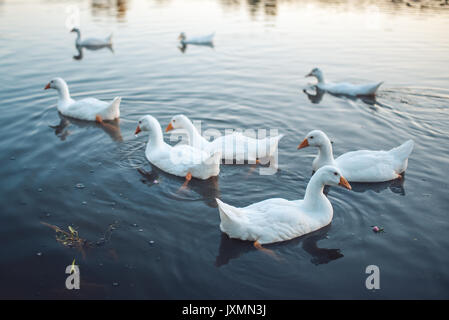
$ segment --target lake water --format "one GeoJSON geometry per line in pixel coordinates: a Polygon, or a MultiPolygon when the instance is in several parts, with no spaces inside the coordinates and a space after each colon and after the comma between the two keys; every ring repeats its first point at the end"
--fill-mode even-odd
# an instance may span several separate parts
{"type": "MultiPolygon", "coordinates": [[[[0,126],[1,130],[0,205],[0,298],[253,299],[311,299],[449,298],[448,175],[449,123],[449,9],[432,0],[429,7],[384,1],[234,1],[230,0],[114,1],[24,1],[0,0],[0,126]],[[253,248],[251,243],[232,240],[220,232],[215,197],[239,207],[272,197],[301,199],[312,173],[313,148],[297,151],[296,147],[311,129],[322,129],[333,139],[335,156],[356,149],[390,149],[411,138],[416,142],[404,180],[379,184],[353,184],[353,191],[332,187],[327,194],[334,208],[334,219],[327,228],[300,238],[267,247],[281,257],[281,262],[253,248]],[[153,169],[144,156],[147,135],[133,136],[139,117],[151,113],[165,127],[173,115],[181,113],[201,122],[202,129],[275,129],[286,135],[279,144],[279,170],[273,175],[261,175],[254,165],[223,165],[217,181],[192,181],[187,191],[178,191],[184,180],[153,169]],[[42,89],[56,75],[68,81],[73,98],[93,97],[108,100],[121,95],[121,120],[114,128],[62,118],[56,110],[57,92],[42,89]],[[359,83],[385,81],[375,102],[328,95],[318,97],[304,93],[312,79],[303,77],[314,67],[320,67],[329,80],[359,83]],[[81,57],[74,44],[75,36],[67,27],[79,11],[81,37],[113,34],[113,50],[83,51],[81,57]],[[188,46],[183,53],[176,38],[182,31],[191,36],[216,32],[214,48],[188,46]],[[88,244],[82,249],[64,245],[49,224],[67,231],[70,225],[88,244]],[[81,271],[81,290],[65,290],[65,268],[75,260],[81,271]],[[380,290],[370,291],[365,288],[366,266],[377,265],[380,269],[380,290]],[[371,231],[371,225],[383,226],[386,232],[377,234],[371,231]],[[138,169],[153,173],[143,176],[138,169]]],[[[177,136],[164,135],[167,141],[177,136]]]]}

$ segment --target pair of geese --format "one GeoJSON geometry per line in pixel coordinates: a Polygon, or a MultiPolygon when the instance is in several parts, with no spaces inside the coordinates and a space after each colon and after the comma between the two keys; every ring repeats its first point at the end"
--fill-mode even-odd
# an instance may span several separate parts
{"type": "MultiPolygon", "coordinates": [[[[70,30],[78,35],[75,41],[76,46],[82,47],[93,48],[97,48],[109,46],[112,46],[112,32],[108,37],[104,38],[95,38],[93,37],[81,40],[81,32],[79,28],[75,27],[70,30]]],[[[205,44],[212,44],[215,33],[212,33],[208,35],[203,36],[199,36],[187,37],[185,33],[181,32],[178,38],[183,45],[192,44],[202,45],[205,44]]]]}
{"type": "MultiPolygon", "coordinates": [[[[325,185],[339,185],[351,190],[350,182],[381,182],[401,178],[408,165],[408,158],[414,147],[414,142],[409,140],[397,147],[387,151],[360,150],[346,153],[334,160],[331,142],[325,133],[319,130],[309,132],[298,148],[317,147],[319,152],[313,163],[314,173],[307,186],[304,199],[292,201],[279,198],[268,199],[242,208],[232,206],[217,199],[221,222],[220,229],[230,237],[253,242],[256,249],[267,250],[261,245],[289,240],[317,230],[329,224],[333,217],[333,207],[323,192],[325,185]]],[[[200,134],[189,119],[183,115],[174,115],[165,131],[181,128],[186,130],[189,138],[189,144],[172,146],[164,142],[162,129],[158,120],[147,114],[139,120],[135,134],[145,131],[150,133],[145,153],[148,160],[162,170],[174,175],[186,178],[185,186],[192,177],[206,179],[219,174],[221,159],[230,160],[239,159],[257,162],[261,158],[270,159],[277,150],[279,141],[283,135],[261,139],[254,139],[238,133],[223,136],[209,142],[200,134]]],[[[114,120],[120,116],[120,97],[116,97],[112,102],[106,102],[93,98],[88,98],[76,101],[71,98],[66,82],[60,78],[55,78],[46,85],[45,89],[56,89],[58,93],[57,109],[64,115],[83,120],[102,122],[106,120],[114,120]]],[[[347,87],[352,92],[361,92],[370,86],[366,85],[361,86],[344,84],[340,88],[347,87]]],[[[320,70],[315,67],[309,75],[317,77],[320,84],[325,82],[320,70]]]]}

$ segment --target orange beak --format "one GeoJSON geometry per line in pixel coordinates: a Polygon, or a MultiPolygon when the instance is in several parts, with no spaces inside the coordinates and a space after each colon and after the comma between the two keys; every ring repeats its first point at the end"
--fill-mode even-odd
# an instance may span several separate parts
{"type": "Polygon", "coordinates": [[[353,189],[352,188],[348,181],[342,176],[341,175],[339,185],[348,189],[349,190],[353,189]]]}
{"type": "Polygon", "coordinates": [[[171,121],[168,126],[166,128],[165,132],[167,132],[173,130],[174,128],[172,125],[171,121]]]}
{"type": "Polygon", "coordinates": [[[297,149],[298,149],[298,150],[309,146],[309,144],[307,139],[304,139],[300,145],[299,145],[297,149]]]}
{"type": "Polygon", "coordinates": [[[135,131],[135,135],[136,135],[141,132],[140,126],[137,126],[136,130],[135,131]]]}
{"type": "Polygon", "coordinates": [[[44,90],[50,89],[50,83],[49,83],[45,86],[44,90]]]}

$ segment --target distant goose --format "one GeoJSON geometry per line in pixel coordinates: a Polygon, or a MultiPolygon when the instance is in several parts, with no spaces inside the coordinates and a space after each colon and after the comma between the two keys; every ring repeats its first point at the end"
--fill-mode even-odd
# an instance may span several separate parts
{"type": "Polygon", "coordinates": [[[260,139],[256,139],[246,136],[241,133],[235,132],[227,135],[221,136],[210,142],[203,137],[202,137],[189,118],[184,115],[175,115],[171,120],[165,131],[167,132],[171,130],[180,128],[186,130],[189,140],[189,145],[209,153],[221,152],[223,160],[239,160],[256,161],[261,159],[270,160],[277,150],[279,141],[284,135],[283,134],[273,137],[269,137],[260,139]]]}
{"type": "Polygon", "coordinates": [[[215,33],[215,32],[208,35],[191,37],[187,38],[185,33],[183,31],[179,36],[178,38],[183,45],[192,44],[205,45],[212,44],[215,33]]]}
{"type": "Polygon", "coordinates": [[[62,78],[55,78],[46,85],[44,89],[56,89],[58,93],[58,101],[57,108],[60,113],[66,116],[82,120],[102,122],[102,120],[113,120],[120,117],[120,108],[121,97],[114,98],[112,102],[107,102],[101,101],[95,98],[87,98],[76,101],[71,98],[67,84],[62,78]]]}
{"type": "Polygon", "coordinates": [[[363,84],[359,85],[347,83],[331,83],[325,82],[324,77],[322,72],[319,68],[315,68],[305,77],[314,77],[318,80],[317,87],[322,90],[326,91],[330,93],[339,95],[360,96],[370,96],[374,95],[383,82],[367,84],[363,84]]]}
{"type": "Polygon", "coordinates": [[[82,40],[81,39],[80,31],[78,28],[74,28],[70,31],[77,33],[76,44],[78,46],[89,48],[97,48],[101,47],[112,46],[112,33],[106,38],[89,38],[82,40]]]}
{"type": "Polygon", "coordinates": [[[388,151],[379,151],[363,150],[348,152],[334,160],[331,141],[323,131],[319,130],[314,130],[308,133],[306,137],[298,147],[300,149],[310,146],[319,148],[319,153],[313,162],[313,170],[317,170],[322,167],[328,165],[332,165],[338,168],[348,181],[353,182],[382,182],[400,178],[402,173],[406,170],[408,163],[408,158],[412,151],[414,146],[413,140],[408,140],[401,145],[388,151]]]}
{"type": "Polygon", "coordinates": [[[280,198],[273,198],[258,202],[242,208],[238,208],[225,203],[218,199],[217,200],[220,216],[220,229],[230,237],[245,240],[253,241],[256,248],[266,250],[260,245],[289,240],[317,230],[327,225],[332,221],[333,215],[333,208],[330,202],[323,192],[324,185],[339,185],[351,190],[351,187],[338,168],[330,166],[324,166],[313,175],[308,184],[305,193],[304,199],[292,201],[280,198]]]}

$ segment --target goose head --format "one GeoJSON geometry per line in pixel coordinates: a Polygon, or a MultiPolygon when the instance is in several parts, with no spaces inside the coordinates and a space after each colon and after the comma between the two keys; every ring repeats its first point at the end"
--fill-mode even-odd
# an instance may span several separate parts
{"type": "Polygon", "coordinates": [[[138,125],[135,131],[136,135],[142,131],[146,131],[150,132],[150,135],[154,134],[157,135],[162,134],[161,131],[160,125],[157,119],[150,115],[145,115],[147,116],[143,116],[138,122],[138,125]]]}
{"type": "Polygon", "coordinates": [[[67,87],[67,85],[65,81],[61,78],[55,78],[51,80],[44,88],[46,90],[51,88],[52,89],[61,90],[67,87]]]}
{"type": "Polygon", "coordinates": [[[315,147],[320,147],[329,143],[331,143],[329,139],[325,133],[323,131],[319,130],[313,130],[308,133],[305,138],[298,147],[298,149],[300,149],[305,148],[310,146],[315,147]]]}
{"type": "Polygon", "coordinates": [[[321,181],[323,185],[338,186],[336,185],[341,186],[349,190],[353,189],[352,188],[348,181],[344,178],[339,169],[334,166],[327,165],[317,170],[317,171],[314,176],[317,175],[317,178],[321,181]]]}
{"type": "Polygon", "coordinates": [[[186,36],[184,32],[181,32],[179,36],[178,35],[178,40],[181,40],[182,41],[186,39],[186,36]]]}
{"type": "Polygon", "coordinates": [[[187,128],[187,127],[190,122],[190,121],[185,115],[179,114],[181,115],[177,115],[173,116],[170,122],[166,128],[165,131],[166,132],[170,131],[174,129],[187,128]]]}
{"type": "Polygon", "coordinates": [[[72,28],[70,32],[74,32],[79,34],[80,32],[79,28],[75,27],[73,28],[72,28]]]}
{"type": "Polygon", "coordinates": [[[313,77],[317,78],[318,81],[321,82],[325,79],[324,78],[322,71],[318,68],[315,68],[311,70],[305,77],[313,77]]]}

